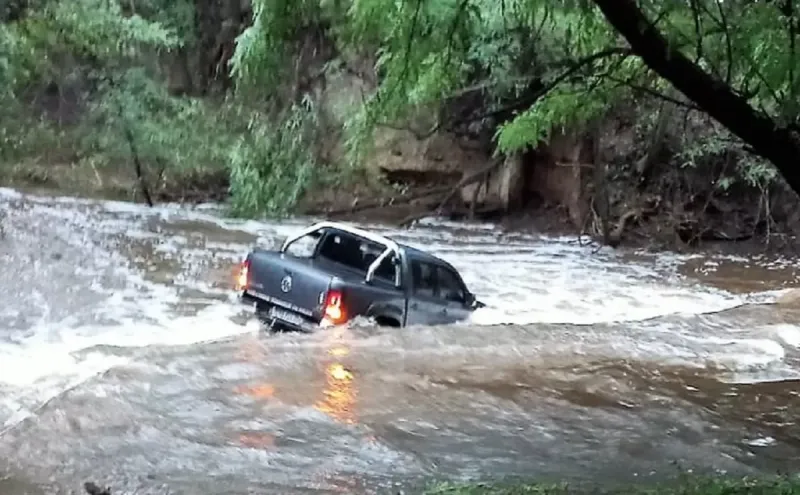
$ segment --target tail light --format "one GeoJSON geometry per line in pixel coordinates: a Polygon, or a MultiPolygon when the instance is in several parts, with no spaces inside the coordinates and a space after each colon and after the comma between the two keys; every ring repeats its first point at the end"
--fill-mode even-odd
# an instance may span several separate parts
{"type": "Polygon", "coordinates": [[[339,290],[331,290],[327,293],[324,305],[324,318],[335,324],[343,323],[346,319],[346,315],[342,297],[342,292],[339,290]]]}
{"type": "Polygon", "coordinates": [[[242,291],[247,289],[249,285],[249,272],[250,264],[249,260],[244,260],[239,266],[238,272],[237,272],[234,285],[235,287],[234,291],[242,291]]]}

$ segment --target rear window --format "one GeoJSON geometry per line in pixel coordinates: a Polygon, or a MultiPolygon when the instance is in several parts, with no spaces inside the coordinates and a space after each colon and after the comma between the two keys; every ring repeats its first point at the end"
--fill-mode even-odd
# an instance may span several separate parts
{"type": "MultiPolygon", "coordinates": [[[[385,249],[381,244],[344,234],[333,232],[325,237],[319,251],[319,256],[346,266],[365,274],[370,266],[385,249]]],[[[394,283],[395,278],[395,266],[392,261],[394,257],[390,256],[382,262],[375,273],[375,277],[394,283]]]]}

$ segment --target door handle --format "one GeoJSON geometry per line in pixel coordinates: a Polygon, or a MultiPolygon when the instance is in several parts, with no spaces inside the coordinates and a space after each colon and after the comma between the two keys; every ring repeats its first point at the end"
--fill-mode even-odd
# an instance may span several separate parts
{"type": "Polygon", "coordinates": [[[443,308],[440,312],[442,314],[446,315],[448,312],[447,308],[443,308]]]}
{"type": "Polygon", "coordinates": [[[418,304],[416,303],[412,303],[410,306],[411,309],[418,309],[418,304]]]}

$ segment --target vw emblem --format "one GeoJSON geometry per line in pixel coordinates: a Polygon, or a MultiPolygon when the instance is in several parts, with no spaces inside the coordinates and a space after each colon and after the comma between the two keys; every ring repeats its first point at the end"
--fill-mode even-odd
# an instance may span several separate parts
{"type": "Polygon", "coordinates": [[[290,275],[286,275],[281,281],[280,286],[282,292],[287,293],[292,290],[292,278],[290,275]]]}

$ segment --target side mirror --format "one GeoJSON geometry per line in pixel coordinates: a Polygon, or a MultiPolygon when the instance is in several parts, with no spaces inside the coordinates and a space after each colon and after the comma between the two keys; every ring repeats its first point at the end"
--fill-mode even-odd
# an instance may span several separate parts
{"type": "Polygon", "coordinates": [[[468,292],[466,295],[465,300],[465,304],[469,307],[474,307],[476,302],[476,298],[474,294],[468,292]]]}
{"type": "Polygon", "coordinates": [[[476,309],[480,308],[485,307],[485,304],[477,300],[476,296],[471,293],[467,293],[465,302],[467,306],[472,309],[476,309]]]}

